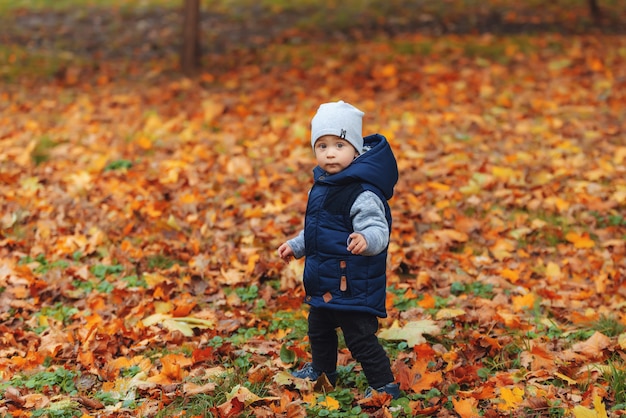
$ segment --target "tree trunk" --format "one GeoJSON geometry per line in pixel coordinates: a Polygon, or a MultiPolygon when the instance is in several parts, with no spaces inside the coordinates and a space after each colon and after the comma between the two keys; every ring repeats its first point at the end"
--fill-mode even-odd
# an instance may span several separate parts
{"type": "Polygon", "coordinates": [[[601,15],[601,11],[598,4],[597,0],[588,0],[588,4],[591,16],[596,23],[600,21],[601,15]]]}
{"type": "Polygon", "coordinates": [[[183,21],[183,41],[181,57],[181,69],[185,75],[193,75],[200,69],[200,59],[201,55],[200,48],[200,0],[184,0],[183,21]]]}

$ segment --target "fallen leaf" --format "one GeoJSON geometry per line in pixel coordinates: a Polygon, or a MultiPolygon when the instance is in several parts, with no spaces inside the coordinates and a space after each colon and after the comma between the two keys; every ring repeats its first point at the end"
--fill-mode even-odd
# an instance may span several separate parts
{"type": "Polygon", "coordinates": [[[194,335],[193,328],[205,329],[209,329],[215,326],[213,321],[191,317],[174,317],[168,314],[156,313],[143,319],[142,322],[145,326],[150,326],[158,324],[164,327],[170,331],[178,331],[187,337],[191,337],[194,335]]]}
{"type": "Polygon", "coordinates": [[[440,328],[434,321],[428,320],[422,320],[420,321],[412,321],[408,322],[403,326],[399,326],[395,324],[391,327],[383,330],[378,333],[379,338],[390,340],[403,340],[407,342],[409,346],[413,347],[419,344],[426,342],[426,340],[423,336],[424,334],[436,336],[441,332],[440,328]]]}
{"type": "Polygon", "coordinates": [[[608,418],[605,406],[600,397],[598,396],[594,396],[593,403],[595,409],[590,409],[580,405],[575,406],[572,411],[575,418],[608,418]]]}
{"type": "Polygon", "coordinates": [[[518,387],[508,388],[503,386],[500,390],[500,398],[499,398],[502,402],[497,404],[497,409],[504,411],[510,411],[515,409],[521,404],[523,400],[524,390],[518,387]]]}

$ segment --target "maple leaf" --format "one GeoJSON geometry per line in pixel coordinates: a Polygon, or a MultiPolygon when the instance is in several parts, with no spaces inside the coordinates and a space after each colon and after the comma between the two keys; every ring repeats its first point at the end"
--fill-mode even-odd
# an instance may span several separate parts
{"type": "Polygon", "coordinates": [[[600,397],[596,395],[593,400],[594,409],[590,409],[580,405],[575,406],[572,411],[575,418],[608,418],[605,406],[600,397]]]}
{"type": "Polygon", "coordinates": [[[312,392],[314,388],[315,382],[308,379],[302,379],[296,378],[289,372],[284,370],[275,374],[273,378],[274,382],[282,386],[292,386],[296,389],[302,392],[312,392]]]}
{"type": "Polygon", "coordinates": [[[579,353],[583,353],[587,355],[591,358],[601,357],[602,351],[607,348],[611,345],[611,339],[601,333],[596,331],[593,335],[586,340],[575,344],[572,346],[572,350],[579,353]]]}
{"type": "Polygon", "coordinates": [[[480,416],[477,409],[478,401],[474,398],[467,398],[463,399],[457,398],[452,398],[452,402],[455,412],[462,418],[476,418],[480,416]]]}
{"type": "Polygon", "coordinates": [[[433,372],[429,370],[430,357],[423,357],[418,355],[418,357],[411,367],[404,362],[396,360],[393,367],[396,378],[402,390],[409,390],[409,389],[415,393],[420,393],[425,390],[429,390],[442,382],[443,377],[442,372],[438,371],[433,372]]]}
{"type": "Polygon", "coordinates": [[[230,392],[226,394],[226,401],[218,406],[218,408],[224,415],[222,416],[232,416],[235,414],[239,413],[249,406],[256,402],[262,401],[265,402],[277,401],[281,398],[275,396],[261,397],[255,394],[245,387],[240,385],[235,385],[230,392]]]}
{"type": "Polygon", "coordinates": [[[187,337],[192,337],[194,334],[193,328],[206,329],[213,328],[215,325],[214,321],[191,317],[175,317],[171,315],[159,313],[155,313],[143,319],[142,322],[145,326],[150,326],[158,324],[161,325],[170,331],[178,331],[187,337]]]}
{"type": "Polygon", "coordinates": [[[565,235],[565,239],[570,242],[574,244],[575,248],[582,248],[580,249],[588,248],[592,248],[595,246],[595,242],[591,239],[587,233],[581,235],[574,232],[570,232],[565,235]]]}
{"type": "Polygon", "coordinates": [[[510,411],[515,409],[523,402],[524,389],[517,387],[510,388],[506,387],[500,387],[500,398],[501,402],[497,404],[497,409],[504,411],[510,411]]]}
{"type": "Polygon", "coordinates": [[[532,348],[528,351],[523,351],[520,356],[521,364],[527,367],[531,370],[544,370],[551,373],[557,370],[558,366],[555,362],[555,355],[545,348],[537,344],[533,344],[532,348]]]}
{"type": "Polygon", "coordinates": [[[438,310],[435,316],[436,319],[438,320],[455,318],[463,316],[466,314],[465,310],[458,308],[452,309],[454,308],[445,308],[438,310]]]}
{"type": "Polygon", "coordinates": [[[433,320],[408,321],[404,326],[401,326],[396,322],[390,327],[379,332],[378,336],[383,339],[390,340],[403,340],[407,342],[409,346],[413,347],[422,343],[427,342],[423,335],[439,335],[441,329],[433,320]]]}
{"type": "Polygon", "coordinates": [[[534,308],[535,302],[535,295],[532,293],[527,293],[521,296],[512,296],[513,307],[516,311],[520,311],[534,308]]]}
{"type": "Polygon", "coordinates": [[[51,326],[46,330],[42,336],[39,348],[39,352],[44,353],[50,356],[56,356],[59,352],[61,350],[71,344],[71,340],[68,333],[59,329],[55,326],[51,326]]]}

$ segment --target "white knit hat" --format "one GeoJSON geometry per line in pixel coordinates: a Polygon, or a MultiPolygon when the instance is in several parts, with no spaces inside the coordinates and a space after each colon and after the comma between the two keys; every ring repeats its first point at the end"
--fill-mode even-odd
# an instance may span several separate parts
{"type": "Polygon", "coordinates": [[[363,149],[362,124],[362,120],[364,113],[355,107],[342,101],[326,103],[319,106],[318,110],[311,122],[311,144],[314,149],[315,143],[321,136],[328,135],[334,135],[344,139],[354,146],[358,153],[362,153],[363,149]]]}

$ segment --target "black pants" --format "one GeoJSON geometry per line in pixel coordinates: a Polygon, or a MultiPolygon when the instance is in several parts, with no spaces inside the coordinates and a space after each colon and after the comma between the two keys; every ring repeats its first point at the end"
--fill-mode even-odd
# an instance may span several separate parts
{"type": "Polygon", "coordinates": [[[378,318],[372,314],[361,312],[350,312],[311,307],[308,319],[309,328],[308,333],[312,354],[312,361],[314,369],[328,373],[334,372],[337,366],[338,342],[337,328],[341,328],[347,346],[355,360],[360,363],[370,386],[376,389],[394,381],[389,359],[376,334],[378,330],[378,318]]]}

